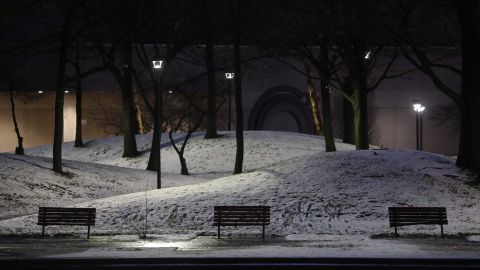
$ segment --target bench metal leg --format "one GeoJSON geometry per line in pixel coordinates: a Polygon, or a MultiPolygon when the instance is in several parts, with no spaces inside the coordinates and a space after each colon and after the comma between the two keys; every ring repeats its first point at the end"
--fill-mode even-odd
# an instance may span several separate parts
{"type": "Polygon", "coordinates": [[[444,237],[443,228],[443,224],[439,225],[441,226],[441,237],[443,238],[444,237]]]}
{"type": "Polygon", "coordinates": [[[218,226],[218,229],[217,238],[220,239],[220,226],[218,226]]]}
{"type": "Polygon", "coordinates": [[[395,237],[398,237],[397,226],[395,226],[395,237]]]}
{"type": "Polygon", "coordinates": [[[262,225],[263,229],[262,227],[262,237],[265,238],[265,225],[262,225]]]}
{"type": "Polygon", "coordinates": [[[46,225],[42,225],[42,238],[44,238],[45,226],[46,225]]]}
{"type": "Polygon", "coordinates": [[[89,239],[90,233],[90,226],[88,226],[87,239],[89,239]]]}

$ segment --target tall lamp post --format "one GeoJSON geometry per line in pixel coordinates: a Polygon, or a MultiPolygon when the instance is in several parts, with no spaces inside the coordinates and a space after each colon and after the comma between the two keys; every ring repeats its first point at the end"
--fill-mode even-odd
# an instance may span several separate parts
{"type": "Polygon", "coordinates": [[[422,143],[423,133],[422,114],[422,113],[425,109],[425,106],[422,105],[420,101],[414,101],[413,104],[413,108],[416,113],[416,149],[421,151],[423,147],[423,141],[422,143]]]}
{"type": "MultiPolygon", "coordinates": [[[[155,155],[157,163],[157,189],[161,189],[161,159],[160,150],[162,130],[161,128],[162,122],[162,100],[163,98],[162,93],[162,89],[157,84],[157,88],[155,92],[155,97],[157,118],[157,122],[153,124],[157,127],[158,136],[157,134],[157,142],[156,142],[158,149],[155,149],[155,155]]],[[[163,60],[156,60],[152,61],[153,69],[158,72],[163,68],[163,60]]]]}
{"type": "Polygon", "coordinates": [[[234,73],[225,73],[225,77],[228,81],[228,131],[231,131],[232,115],[231,110],[232,112],[231,106],[232,108],[232,84],[234,76],[234,73]]]}

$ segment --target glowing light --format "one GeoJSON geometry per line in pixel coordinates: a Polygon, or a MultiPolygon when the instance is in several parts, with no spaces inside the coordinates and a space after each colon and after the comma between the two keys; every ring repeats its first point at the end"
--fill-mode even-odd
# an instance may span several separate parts
{"type": "Polygon", "coordinates": [[[365,59],[369,59],[370,57],[371,52],[369,50],[365,55],[365,59]]]}
{"type": "Polygon", "coordinates": [[[225,73],[226,80],[227,79],[233,79],[234,77],[234,73],[225,73]]]}
{"type": "Polygon", "coordinates": [[[152,61],[153,67],[155,69],[162,69],[163,67],[163,60],[154,60],[156,61],[152,61]]]}
{"type": "Polygon", "coordinates": [[[169,94],[173,94],[173,91],[171,90],[168,91],[169,94]]]}
{"type": "Polygon", "coordinates": [[[147,242],[142,245],[142,246],[147,248],[151,248],[168,247],[180,247],[182,243],[176,242],[147,242]]]}
{"type": "Polygon", "coordinates": [[[419,102],[414,102],[413,107],[414,111],[418,112],[422,112],[424,111],[426,107],[424,106],[419,102]]]}
{"type": "Polygon", "coordinates": [[[41,90],[38,91],[39,94],[43,94],[45,92],[41,90]]]}
{"type": "Polygon", "coordinates": [[[68,95],[69,91],[70,90],[65,90],[65,94],[66,92],[68,95]]]}

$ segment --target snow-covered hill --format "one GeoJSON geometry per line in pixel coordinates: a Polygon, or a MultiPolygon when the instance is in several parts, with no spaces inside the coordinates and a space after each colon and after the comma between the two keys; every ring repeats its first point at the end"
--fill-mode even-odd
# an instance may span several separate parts
{"type": "MultiPolygon", "coordinates": [[[[39,206],[66,206],[81,202],[123,194],[142,191],[153,188],[156,182],[156,173],[148,171],[97,164],[64,160],[64,167],[65,175],[61,175],[52,171],[52,160],[48,158],[5,154],[0,154],[0,220],[8,217],[37,212],[39,206]]],[[[163,185],[167,187],[205,182],[206,179],[183,176],[163,174],[163,185]]]]}
{"type": "MultiPolygon", "coordinates": [[[[143,191],[147,189],[155,188],[156,182],[156,172],[145,171],[148,159],[151,136],[147,135],[137,135],[138,149],[144,153],[137,158],[122,158],[123,137],[112,137],[89,141],[84,148],[75,148],[71,142],[65,143],[63,151],[65,176],[58,175],[51,170],[52,165],[51,156],[53,147],[49,146],[26,149],[26,156],[0,154],[0,219],[13,216],[38,212],[38,206],[67,206],[77,203],[122,194],[143,191]]],[[[219,139],[203,140],[203,134],[197,134],[191,140],[186,149],[186,156],[191,176],[179,176],[180,169],[177,155],[169,145],[162,149],[162,187],[180,186],[199,183],[230,174],[233,170],[235,151],[235,138],[233,133],[227,133],[219,139]]],[[[282,132],[245,132],[245,170],[254,170],[297,157],[323,151],[324,142],[322,137],[282,132]]],[[[351,145],[337,143],[339,149],[352,149],[351,145]]],[[[176,134],[175,138],[181,138],[184,134],[176,134]]]]}
{"type": "MultiPolygon", "coordinates": [[[[323,137],[294,133],[270,131],[244,131],[245,143],[244,170],[250,171],[269,166],[278,162],[316,153],[325,150],[323,137]]],[[[185,150],[185,155],[190,173],[194,176],[213,179],[231,174],[234,166],[236,144],[234,132],[221,132],[222,138],[203,140],[203,134],[196,134],[196,137],[190,139],[185,150]]],[[[119,136],[99,139],[88,141],[85,148],[74,148],[72,142],[65,143],[63,147],[63,157],[66,159],[139,169],[145,169],[147,165],[151,143],[151,134],[136,136],[139,151],[144,154],[135,158],[122,158],[123,144],[123,137],[119,136]]],[[[176,174],[180,172],[178,157],[174,150],[171,146],[162,148],[162,172],[176,174]]],[[[53,148],[49,145],[25,150],[28,155],[51,157],[53,148]]],[[[355,149],[352,145],[336,142],[338,150],[350,150],[355,149]]],[[[162,144],[169,141],[165,134],[162,139],[162,144]]],[[[183,134],[176,134],[173,138],[182,138],[183,134]]]]}
{"type": "MultiPolygon", "coordinates": [[[[272,206],[271,225],[267,227],[267,232],[275,235],[356,234],[368,235],[393,232],[388,226],[387,206],[447,206],[449,224],[444,228],[447,234],[480,233],[480,194],[478,189],[465,183],[472,179],[465,173],[455,167],[453,162],[445,157],[424,152],[372,150],[367,151],[346,151],[330,153],[319,152],[277,162],[273,165],[251,172],[222,178],[199,184],[156,190],[148,192],[148,216],[150,232],[171,232],[188,231],[200,233],[215,233],[212,225],[213,205],[268,205],[272,206]]],[[[133,233],[144,224],[145,192],[117,196],[78,204],[79,207],[96,207],[98,221],[92,233],[133,233]]],[[[39,226],[35,225],[36,215],[0,221],[0,233],[39,233],[39,226]]],[[[439,226],[416,226],[402,229],[401,233],[409,232],[439,234],[439,226]]],[[[257,228],[243,227],[238,229],[228,228],[225,232],[257,233],[257,228]]],[[[85,228],[79,228],[78,232],[84,232],[85,228]]],[[[47,231],[56,232],[53,227],[47,231]]]]}

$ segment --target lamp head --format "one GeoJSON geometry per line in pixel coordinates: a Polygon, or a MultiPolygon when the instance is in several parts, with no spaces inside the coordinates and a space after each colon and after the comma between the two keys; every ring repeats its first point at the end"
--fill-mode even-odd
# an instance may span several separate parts
{"type": "Polygon", "coordinates": [[[364,57],[365,60],[368,60],[370,58],[371,52],[372,51],[367,51],[364,57]]]}
{"type": "Polygon", "coordinates": [[[233,79],[234,77],[234,73],[225,73],[226,80],[227,79],[233,79]]]}
{"type": "Polygon", "coordinates": [[[413,101],[413,107],[414,111],[418,112],[423,105],[422,105],[420,101],[416,100],[417,101],[413,101]]]}
{"type": "Polygon", "coordinates": [[[163,60],[154,60],[156,61],[152,61],[153,67],[155,69],[162,69],[163,67],[163,60]]]}

